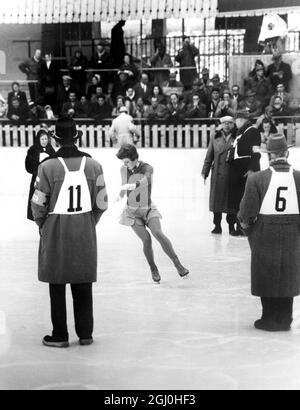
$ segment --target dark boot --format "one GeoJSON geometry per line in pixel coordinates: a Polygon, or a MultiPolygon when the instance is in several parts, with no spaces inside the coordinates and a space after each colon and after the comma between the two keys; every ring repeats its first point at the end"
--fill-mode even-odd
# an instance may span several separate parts
{"type": "Polygon", "coordinates": [[[69,341],[67,340],[63,340],[62,338],[51,336],[45,336],[43,340],[43,345],[48,347],[59,348],[68,348],[69,346],[69,341]]]}
{"type": "Polygon", "coordinates": [[[216,225],[215,228],[210,232],[213,234],[222,234],[222,230],[221,225],[216,225]]]}

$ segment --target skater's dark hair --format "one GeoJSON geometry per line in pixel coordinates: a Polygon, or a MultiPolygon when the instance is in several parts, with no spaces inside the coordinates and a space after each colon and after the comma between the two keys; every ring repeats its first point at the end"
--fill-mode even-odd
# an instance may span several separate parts
{"type": "Polygon", "coordinates": [[[138,159],[139,157],[136,147],[130,144],[127,144],[122,146],[117,154],[117,158],[121,160],[122,160],[126,158],[131,159],[129,160],[134,161],[138,159]]]}

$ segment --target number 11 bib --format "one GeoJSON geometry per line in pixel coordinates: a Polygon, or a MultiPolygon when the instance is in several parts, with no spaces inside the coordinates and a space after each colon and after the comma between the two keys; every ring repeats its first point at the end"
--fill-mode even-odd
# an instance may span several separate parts
{"type": "Polygon", "coordinates": [[[92,210],[91,197],[86,177],[84,171],[86,163],[86,157],[83,157],[80,167],[79,171],[69,171],[66,164],[62,158],[58,158],[65,170],[65,177],[53,212],[50,214],[67,215],[73,215],[87,213],[92,210]]]}
{"type": "Polygon", "coordinates": [[[270,167],[272,174],[270,185],[264,198],[260,212],[260,214],[265,215],[292,215],[299,214],[299,207],[296,186],[293,174],[293,170],[291,166],[289,172],[276,172],[274,168],[270,167]]]}

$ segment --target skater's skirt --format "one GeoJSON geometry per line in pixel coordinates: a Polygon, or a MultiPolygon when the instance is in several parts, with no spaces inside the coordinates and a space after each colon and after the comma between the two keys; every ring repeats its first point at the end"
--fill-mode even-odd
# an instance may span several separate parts
{"type": "Polygon", "coordinates": [[[120,220],[120,224],[127,226],[133,226],[135,223],[140,226],[148,226],[150,220],[154,218],[157,218],[162,219],[162,216],[155,205],[155,204],[152,203],[150,208],[132,208],[128,206],[126,207],[122,213],[120,220]]]}

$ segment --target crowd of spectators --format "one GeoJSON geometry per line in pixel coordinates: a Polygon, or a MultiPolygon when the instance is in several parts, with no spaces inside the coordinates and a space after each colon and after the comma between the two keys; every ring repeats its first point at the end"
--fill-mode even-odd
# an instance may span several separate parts
{"type": "MultiPolygon", "coordinates": [[[[8,118],[12,123],[20,124],[27,120],[37,121],[67,116],[77,119],[89,118],[100,124],[103,120],[118,117],[121,107],[126,106],[129,114],[136,119],[176,121],[182,121],[186,119],[219,118],[229,115],[233,117],[238,110],[247,110],[251,119],[264,116],[266,110],[271,116],[284,117],[297,113],[291,109],[289,87],[292,76],[291,67],[282,61],[282,56],[273,56],[274,63],[266,67],[261,60],[256,61],[254,67],[242,84],[229,85],[227,81],[221,82],[218,74],[211,75],[209,68],[203,68],[200,75],[197,71],[196,59],[200,58],[198,49],[186,38],[175,59],[179,66],[174,68],[172,60],[163,44],[158,44],[155,52],[149,61],[150,70],[146,68],[142,71],[136,59],[120,48],[119,53],[111,53],[105,42],[100,42],[96,47],[95,53],[89,61],[80,50],[76,50],[66,70],[62,71],[50,52],[42,56],[41,50],[36,50],[34,56],[19,65],[20,70],[27,75],[30,99],[15,81],[6,101],[0,94],[0,118],[8,118]]],[[[118,44],[116,34],[113,41],[118,44]]],[[[260,125],[265,123],[263,118],[260,125]]]]}

